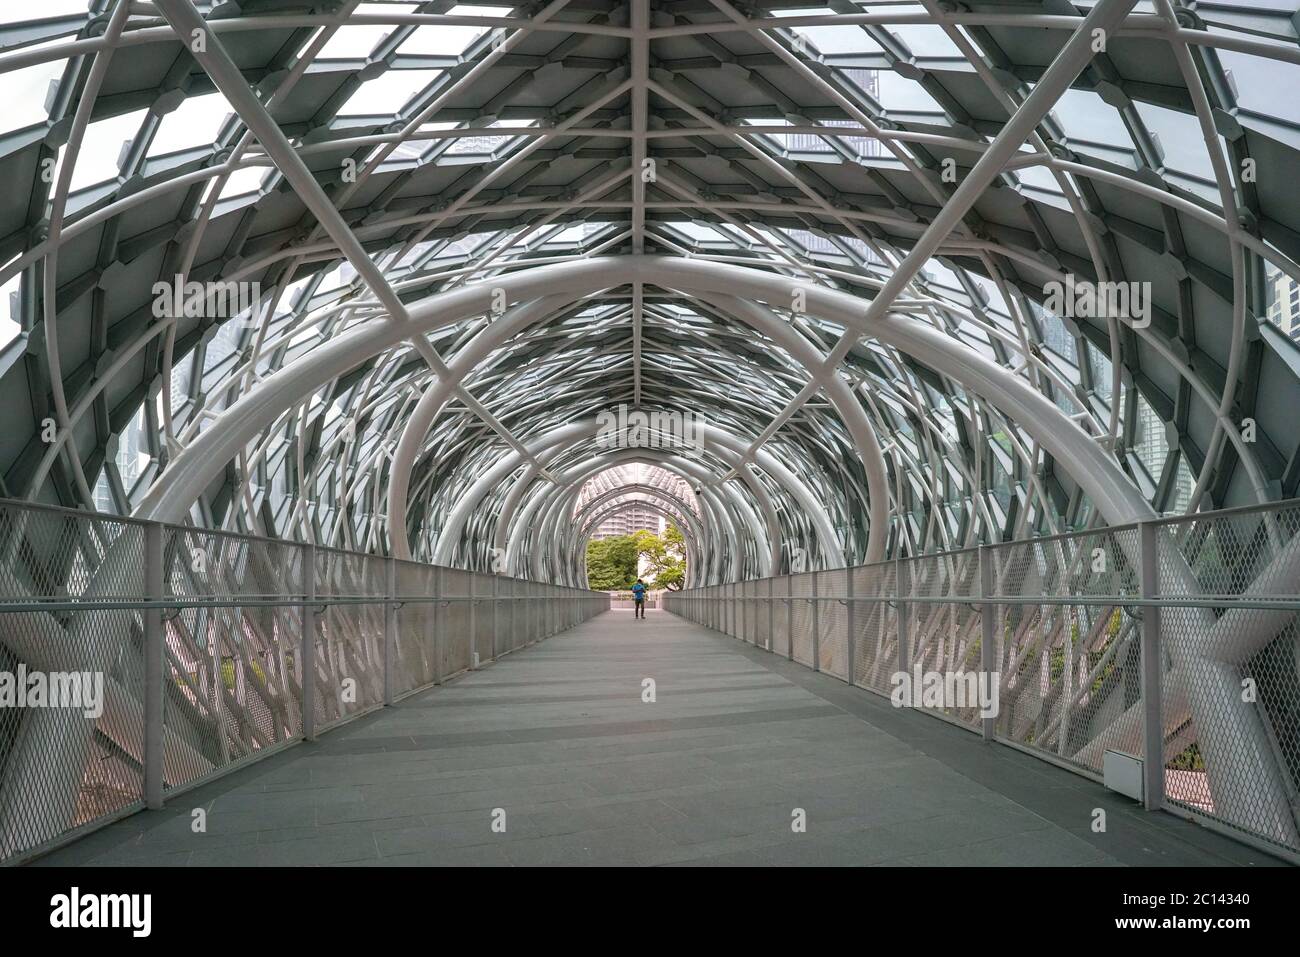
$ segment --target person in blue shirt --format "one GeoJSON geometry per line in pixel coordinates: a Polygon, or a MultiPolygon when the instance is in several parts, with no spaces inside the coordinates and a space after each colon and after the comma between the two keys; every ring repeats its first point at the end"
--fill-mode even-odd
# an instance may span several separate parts
{"type": "Polygon", "coordinates": [[[645,598],[647,587],[639,577],[636,582],[632,587],[632,591],[634,600],[635,618],[644,619],[645,615],[645,598]]]}

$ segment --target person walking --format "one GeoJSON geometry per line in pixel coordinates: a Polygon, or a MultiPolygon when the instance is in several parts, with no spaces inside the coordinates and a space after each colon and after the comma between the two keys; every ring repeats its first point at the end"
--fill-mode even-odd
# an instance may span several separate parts
{"type": "Polygon", "coordinates": [[[639,577],[636,582],[632,587],[634,602],[635,618],[640,619],[644,619],[645,615],[645,598],[647,590],[646,584],[639,577]]]}

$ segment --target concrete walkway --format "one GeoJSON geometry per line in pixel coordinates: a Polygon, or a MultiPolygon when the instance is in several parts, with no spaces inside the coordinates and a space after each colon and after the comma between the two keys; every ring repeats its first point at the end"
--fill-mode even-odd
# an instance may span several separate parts
{"type": "Polygon", "coordinates": [[[887,701],[659,611],[635,622],[630,611],[615,611],[438,688],[414,696],[176,799],[167,810],[136,815],[41,860],[38,865],[548,865],[596,864],[859,865],[1172,865],[1276,863],[1273,859],[1167,814],[1149,814],[1097,784],[919,713],[891,708],[887,701]],[[191,831],[193,809],[207,809],[207,833],[191,831]],[[1092,833],[1093,808],[1107,810],[1107,832],[1092,833]],[[654,679],[655,701],[642,701],[645,679],[654,679]],[[807,830],[794,830],[798,808],[807,830]]]}

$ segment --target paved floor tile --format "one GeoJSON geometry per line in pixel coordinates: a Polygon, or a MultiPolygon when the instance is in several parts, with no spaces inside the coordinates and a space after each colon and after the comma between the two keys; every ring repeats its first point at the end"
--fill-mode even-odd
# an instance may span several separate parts
{"type": "Polygon", "coordinates": [[[41,864],[523,866],[572,865],[1072,865],[1269,863],[1269,858],[1167,815],[1150,815],[1092,782],[924,715],[892,709],[884,699],[661,612],[635,624],[629,612],[611,612],[438,688],[430,689],[178,798],[163,811],[135,815],[37,862],[41,864]],[[1105,835],[1090,832],[1094,807],[1106,807],[1112,824],[1105,835]],[[207,832],[193,833],[190,811],[207,810],[207,832]]]}

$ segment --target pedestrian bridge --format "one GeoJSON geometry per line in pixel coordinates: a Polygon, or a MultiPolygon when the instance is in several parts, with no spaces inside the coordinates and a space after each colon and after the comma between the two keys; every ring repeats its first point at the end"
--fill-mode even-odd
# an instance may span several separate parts
{"type": "Polygon", "coordinates": [[[1300,861],[1300,126],[1296,2],[782,2],[603,0],[385,2],[7,0],[0,26],[0,411],[0,863],[974,863],[1183,864],[1300,861]],[[641,575],[663,594],[644,623],[609,599],[641,575]]]}
{"type": "Polygon", "coordinates": [[[8,553],[0,568],[4,645],[21,656],[17,671],[3,670],[4,709],[0,815],[5,860],[61,864],[626,863],[1236,864],[1293,861],[1297,847],[1285,787],[1296,743],[1288,724],[1296,677],[1268,649],[1289,640],[1297,599],[1281,590],[1296,560],[1300,507],[1257,508],[671,592],[641,621],[600,592],[233,533],[0,501],[8,553]],[[1228,583],[1219,556],[1228,543],[1255,539],[1228,583]],[[1256,730],[1272,750],[1252,751],[1256,730]]]}
{"type": "Polygon", "coordinates": [[[42,859],[40,864],[192,865],[973,865],[1166,866],[1263,864],[1274,858],[1167,813],[1152,813],[1095,782],[858,689],[758,648],[657,610],[638,623],[629,611],[607,611],[565,632],[224,777],[168,802],[167,809],[129,817],[42,859]],[[195,809],[205,811],[206,831],[194,833],[195,809]],[[1104,832],[1093,828],[1099,810],[1106,813],[1104,832]]]}

